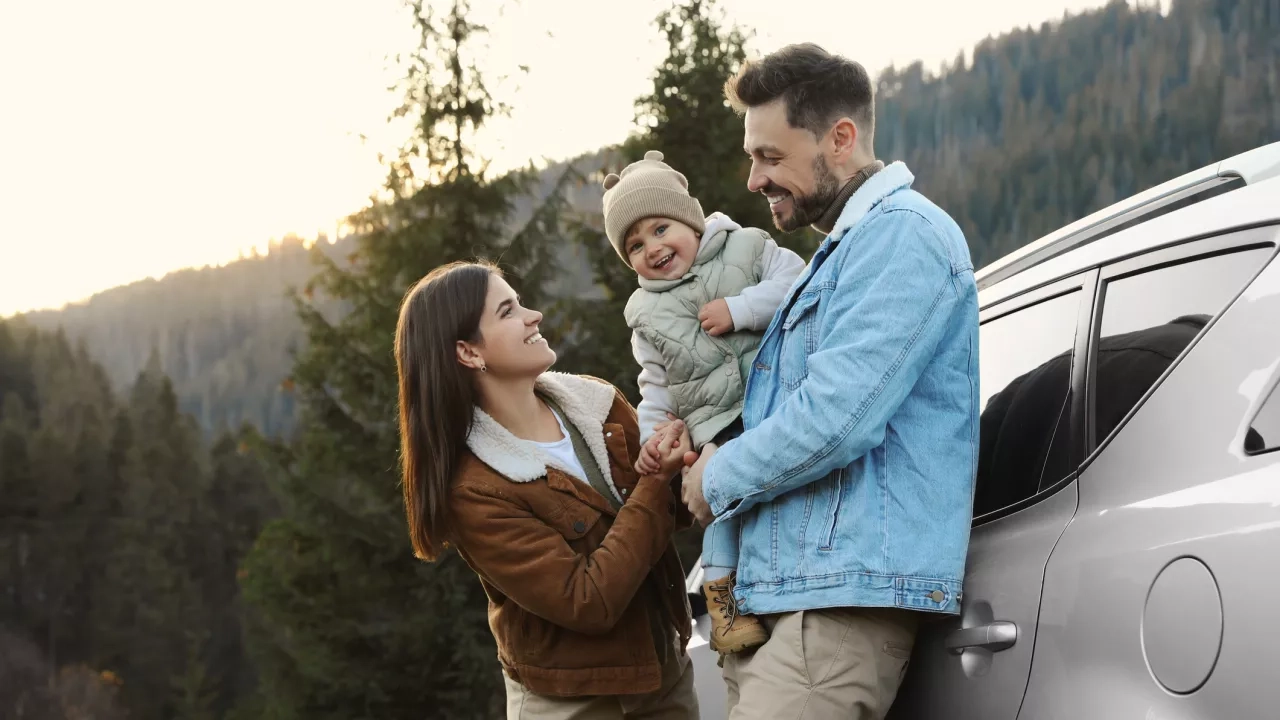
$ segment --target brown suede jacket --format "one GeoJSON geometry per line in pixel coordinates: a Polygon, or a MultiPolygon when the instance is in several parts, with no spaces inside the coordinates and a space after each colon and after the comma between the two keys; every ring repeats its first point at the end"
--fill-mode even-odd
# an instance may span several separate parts
{"type": "Polygon", "coordinates": [[[485,413],[477,410],[465,454],[450,495],[455,547],[478,575],[489,599],[489,622],[505,672],[532,692],[554,696],[607,695],[643,693],[660,689],[661,668],[651,628],[654,612],[671,628],[684,649],[690,635],[690,610],[684,584],[684,572],[672,542],[672,532],[693,522],[677,495],[678,480],[639,479],[633,467],[640,449],[636,411],[614,387],[595,378],[547,372],[538,379],[538,390],[556,402],[584,438],[594,460],[623,503],[618,512],[588,484],[566,474],[532,444],[520,441],[485,413]],[[642,591],[646,580],[660,592],[642,591]]]}

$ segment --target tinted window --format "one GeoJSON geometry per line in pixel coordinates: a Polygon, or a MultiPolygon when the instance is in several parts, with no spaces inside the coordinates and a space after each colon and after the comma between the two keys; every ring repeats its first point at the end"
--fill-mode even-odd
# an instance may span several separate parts
{"type": "Polygon", "coordinates": [[[1214,316],[1223,310],[1271,254],[1271,249],[1257,249],[1212,257],[1161,268],[1111,281],[1105,285],[1100,338],[1097,344],[1096,438],[1100,442],[1108,436],[1161,375],[1214,316]]]}
{"type": "Polygon", "coordinates": [[[1073,441],[1070,425],[1071,369],[1075,334],[1082,293],[1076,291],[998,317],[983,324],[980,329],[982,406],[978,476],[974,512],[976,517],[1030,497],[1070,473],[1073,441]]]}
{"type": "Polygon", "coordinates": [[[1245,439],[1245,451],[1251,454],[1280,449],[1280,387],[1276,387],[1271,393],[1260,409],[1258,414],[1253,421],[1245,439]]]}

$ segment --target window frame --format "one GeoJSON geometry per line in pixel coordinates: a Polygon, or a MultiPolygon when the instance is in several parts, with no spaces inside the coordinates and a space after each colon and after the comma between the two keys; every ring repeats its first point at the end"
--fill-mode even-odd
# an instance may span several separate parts
{"type": "MultiPolygon", "coordinates": [[[[1086,364],[1079,361],[1087,353],[1092,320],[1091,315],[1096,305],[1099,282],[1099,269],[1093,268],[998,301],[979,310],[979,327],[986,324],[1036,305],[1076,292],[1081,293],[1072,348],[1073,353],[1070,380],[1071,399],[1069,420],[1073,442],[1070,450],[1073,467],[1079,468],[1084,457],[1083,430],[1086,391],[1085,378],[1086,364]]],[[[1013,514],[1042,501],[1075,483],[1079,473],[1077,468],[1056,482],[1019,501],[973,518],[972,526],[976,527],[1013,514]]],[[[991,349],[980,347],[979,363],[985,353],[991,349]]]]}
{"type": "Polygon", "coordinates": [[[1124,429],[1129,422],[1214,325],[1220,316],[1229,309],[1275,258],[1280,245],[1280,225],[1267,225],[1232,230],[1202,239],[1160,248],[1105,264],[1096,270],[1098,277],[1087,335],[1088,342],[1084,365],[1083,422],[1084,453],[1077,472],[1084,471],[1124,429]],[[1270,247],[1270,252],[1243,284],[1230,295],[1225,305],[1217,311],[1203,329],[1182,351],[1129,410],[1106,438],[1096,437],[1097,346],[1100,340],[1108,283],[1167,268],[1222,256],[1270,247]]]}
{"type": "MultiPolygon", "coordinates": [[[[1268,381],[1267,385],[1260,394],[1255,406],[1251,408],[1244,426],[1246,432],[1254,428],[1263,411],[1268,409],[1273,400],[1280,406],[1280,373],[1275,373],[1268,381]]],[[[1244,456],[1249,459],[1280,452],[1280,444],[1272,446],[1264,446],[1263,450],[1251,451],[1242,448],[1244,456]]],[[[1266,439],[1264,435],[1264,444],[1266,439]]]]}

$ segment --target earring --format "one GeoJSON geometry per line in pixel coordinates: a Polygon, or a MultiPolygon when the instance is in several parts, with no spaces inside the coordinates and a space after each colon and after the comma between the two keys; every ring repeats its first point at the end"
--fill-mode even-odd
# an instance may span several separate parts
{"type": "Polygon", "coordinates": [[[487,365],[482,365],[480,368],[480,370],[483,374],[483,372],[487,372],[487,365]]]}

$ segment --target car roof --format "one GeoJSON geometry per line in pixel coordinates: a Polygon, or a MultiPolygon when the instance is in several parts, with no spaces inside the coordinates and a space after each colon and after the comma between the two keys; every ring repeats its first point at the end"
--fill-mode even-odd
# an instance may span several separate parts
{"type": "Polygon", "coordinates": [[[1237,228],[1280,222],[1280,141],[1258,148],[1186,174],[1100,210],[999,259],[976,273],[980,306],[984,307],[1078,272],[1145,251],[1237,228]],[[1227,182],[1244,186],[1170,212],[1166,209],[1174,203],[1217,189],[1227,182]]]}

